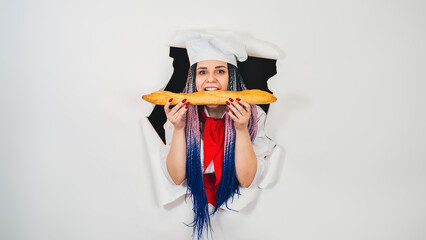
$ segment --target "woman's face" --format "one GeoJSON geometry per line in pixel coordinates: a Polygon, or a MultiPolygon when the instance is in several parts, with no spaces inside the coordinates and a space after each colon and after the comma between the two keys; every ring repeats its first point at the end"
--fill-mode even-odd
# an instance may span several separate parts
{"type": "MultiPolygon", "coordinates": [[[[196,87],[198,92],[216,90],[227,90],[228,86],[229,76],[227,64],[226,62],[215,60],[204,60],[206,61],[201,61],[197,63],[196,76],[195,83],[196,81],[196,87]]],[[[218,107],[220,105],[206,105],[207,107],[212,108],[218,107]]]]}
{"type": "Polygon", "coordinates": [[[213,90],[227,90],[229,77],[227,63],[222,61],[214,60],[206,60],[197,63],[196,76],[196,87],[198,92],[213,90]]]}

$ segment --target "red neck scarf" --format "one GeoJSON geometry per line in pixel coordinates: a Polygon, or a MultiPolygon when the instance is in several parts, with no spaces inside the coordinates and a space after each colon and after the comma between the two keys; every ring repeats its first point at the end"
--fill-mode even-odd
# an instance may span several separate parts
{"type": "Polygon", "coordinates": [[[204,156],[204,161],[203,182],[207,197],[209,203],[216,207],[217,203],[217,191],[219,186],[222,170],[223,163],[224,145],[224,140],[225,124],[224,117],[221,119],[217,119],[206,116],[204,106],[201,112],[202,112],[203,119],[204,125],[203,142],[204,156]],[[214,173],[204,174],[204,173],[208,167],[213,161],[214,167],[214,173]]]}

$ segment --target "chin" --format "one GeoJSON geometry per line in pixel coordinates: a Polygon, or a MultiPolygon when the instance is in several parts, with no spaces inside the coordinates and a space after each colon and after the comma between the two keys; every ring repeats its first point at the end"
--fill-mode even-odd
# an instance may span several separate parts
{"type": "Polygon", "coordinates": [[[213,104],[215,105],[212,104],[208,104],[210,105],[204,105],[208,108],[212,108],[211,109],[217,108],[221,105],[213,104]]]}

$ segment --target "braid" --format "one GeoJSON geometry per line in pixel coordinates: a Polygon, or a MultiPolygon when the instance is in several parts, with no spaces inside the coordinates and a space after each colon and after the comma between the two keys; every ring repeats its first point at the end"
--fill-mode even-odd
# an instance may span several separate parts
{"type": "MultiPolygon", "coordinates": [[[[227,200],[231,197],[233,201],[234,194],[239,195],[239,183],[236,177],[235,172],[235,128],[232,119],[227,115],[225,115],[225,142],[222,173],[217,194],[217,205],[213,213],[215,213],[224,202],[225,206],[229,209],[227,205],[227,200]]],[[[233,65],[228,63],[229,79],[228,86],[227,90],[232,91],[241,91],[247,89],[240,74],[239,73],[237,68],[233,65]]],[[[251,105],[251,114],[248,125],[250,138],[253,143],[256,135],[257,129],[257,110],[255,105],[251,105]]]]}
{"type": "MultiPolygon", "coordinates": [[[[186,117],[186,126],[185,128],[187,152],[186,157],[186,167],[187,189],[187,193],[191,193],[190,197],[193,203],[194,221],[189,226],[193,227],[193,237],[196,233],[197,238],[201,239],[203,232],[203,228],[206,227],[207,232],[211,226],[208,208],[207,198],[204,187],[203,180],[203,175],[200,157],[201,141],[200,124],[197,106],[190,105],[186,117]]],[[[192,93],[197,91],[195,83],[196,67],[197,64],[194,64],[189,71],[187,83],[183,91],[185,93],[192,93]]]]}
{"type": "MultiPolygon", "coordinates": [[[[207,197],[204,188],[203,179],[203,170],[201,164],[200,152],[201,146],[201,137],[199,109],[197,106],[189,105],[189,109],[184,118],[186,125],[185,129],[187,150],[186,163],[187,193],[189,193],[193,203],[194,221],[189,226],[193,227],[193,237],[196,235],[200,240],[205,229],[208,233],[211,228],[207,197]]],[[[217,194],[217,205],[212,214],[213,214],[224,204],[229,209],[227,205],[227,200],[234,197],[234,194],[239,195],[239,183],[236,177],[235,170],[235,128],[232,119],[225,113],[224,153],[222,173],[217,194]]],[[[227,90],[232,91],[241,91],[246,89],[244,82],[236,67],[228,63],[229,80],[227,90]]],[[[197,63],[190,67],[186,84],[183,93],[190,93],[197,92],[195,80],[197,63]]],[[[253,142],[255,138],[257,130],[257,112],[256,105],[251,105],[251,115],[249,121],[248,127],[251,140],[253,142]]]]}

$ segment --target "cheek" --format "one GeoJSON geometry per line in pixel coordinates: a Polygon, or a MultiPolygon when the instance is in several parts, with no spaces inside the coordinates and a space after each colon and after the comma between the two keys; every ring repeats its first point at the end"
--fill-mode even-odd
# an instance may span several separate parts
{"type": "Polygon", "coordinates": [[[200,92],[201,91],[202,83],[203,83],[200,78],[196,78],[195,82],[197,91],[200,92]]]}
{"type": "Polygon", "coordinates": [[[228,89],[228,84],[229,80],[227,75],[226,77],[225,77],[221,80],[221,84],[223,89],[226,90],[228,89]]]}

